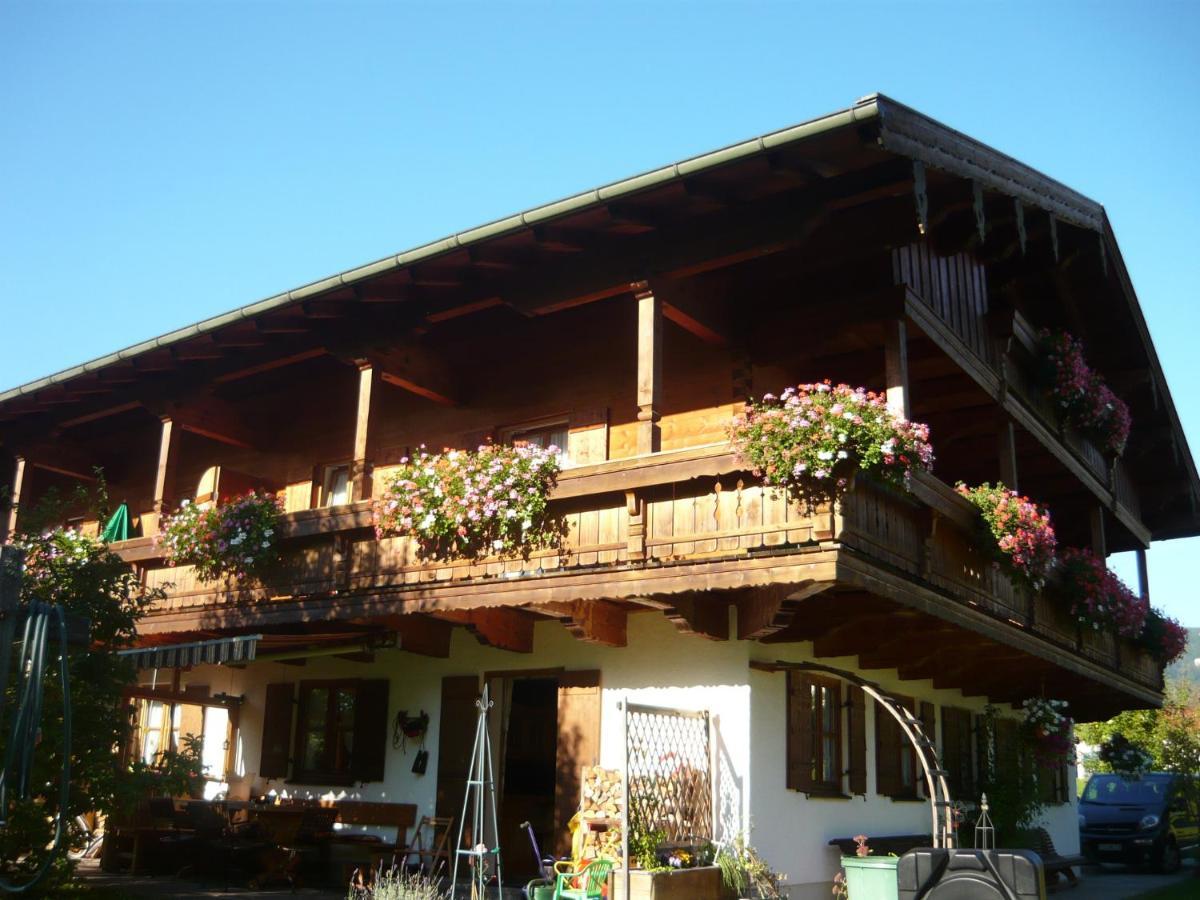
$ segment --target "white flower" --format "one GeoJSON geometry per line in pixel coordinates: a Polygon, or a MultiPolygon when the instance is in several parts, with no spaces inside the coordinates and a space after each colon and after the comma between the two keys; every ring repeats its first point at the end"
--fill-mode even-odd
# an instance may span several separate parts
{"type": "Polygon", "coordinates": [[[820,451],[818,454],[818,459],[825,461],[831,460],[833,457],[833,451],[820,451]]]}

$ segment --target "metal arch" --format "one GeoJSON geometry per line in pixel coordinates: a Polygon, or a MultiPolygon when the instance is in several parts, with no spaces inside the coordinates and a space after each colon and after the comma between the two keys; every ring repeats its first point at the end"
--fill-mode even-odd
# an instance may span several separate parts
{"type": "Polygon", "coordinates": [[[878,706],[887,710],[898,723],[914,749],[923,770],[930,800],[933,846],[940,848],[952,848],[954,844],[953,814],[952,801],[945,771],[940,764],[933,738],[925,734],[920,720],[882,689],[879,685],[853,673],[816,663],[794,663],[781,661],[776,663],[760,663],[756,667],[772,671],[793,670],[818,672],[836,677],[856,685],[875,700],[878,706]]]}

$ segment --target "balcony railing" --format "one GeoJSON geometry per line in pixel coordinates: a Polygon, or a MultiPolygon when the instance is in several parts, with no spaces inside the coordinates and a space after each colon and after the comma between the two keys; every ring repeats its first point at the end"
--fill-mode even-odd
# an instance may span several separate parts
{"type": "Polygon", "coordinates": [[[496,583],[495,579],[528,581],[531,589],[548,575],[597,574],[614,579],[667,566],[715,563],[844,548],[941,596],[945,603],[965,605],[1011,627],[1024,631],[1158,689],[1162,673],[1144,651],[1111,635],[1081,631],[1050,594],[1033,595],[1012,581],[977,545],[978,520],[974,508],[947,485],[928,474],[915,476],[910,493],[858,477],[837,509],[804,510],[757,482],[725,444],[708,447],[603,463],[563,472],[551,500],[551,509],[566,519],[569,533],[561,552],[536,550],[528,559],[443,561],[421,559],[412,540],[398,537],[375,538],[370,502],[284,514],[280,522],[283,574],[267,587],[238,592],[223,584],[200,581],[189,566],[166,567],[151,539],[138,539],[113,546],[127,560],[144,564],[146,586],[168,591],[160,611],[204,610],[244,602],[281,602],[319,595],[403,592],[409,589],[496,583]]]}

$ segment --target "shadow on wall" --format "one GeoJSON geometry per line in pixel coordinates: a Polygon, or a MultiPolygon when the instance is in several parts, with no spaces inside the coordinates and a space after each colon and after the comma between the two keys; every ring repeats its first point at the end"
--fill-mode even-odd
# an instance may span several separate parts
{"type": "Polygon", "coordinates": [[[747,829],[743,821],[744,797],[744,778],[738,771],[724,738],[721,728],[721,717],[712,716],[712,732],[715,745],[713,776],[715,780],[714,840],[721,841],[731,840],[747,829]]]}

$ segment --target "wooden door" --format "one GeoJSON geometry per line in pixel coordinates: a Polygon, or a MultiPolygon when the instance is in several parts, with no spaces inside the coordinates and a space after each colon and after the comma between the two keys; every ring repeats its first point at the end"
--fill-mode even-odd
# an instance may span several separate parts
{"type": "Polygon", "coordinates": [[[599,765],[601,710],[600,674],[598,670],[563,672],[559,677],[558,701],[557,781],[555,791],[555,852],[560,856],[570,853],[570,836],[567,824],[578,810],[580,803],[581,774],[583,767],[599,765]]]}
{"type": "Polygon", "coordinates": [[[464,793],[469,772],[478,712],[475,703],[479,696],[479,681],[476,675],[443,677],[442,684],[438,747],[436,810],[437,816],[454,816],[456,821],[461,814],[464,793]]]}

